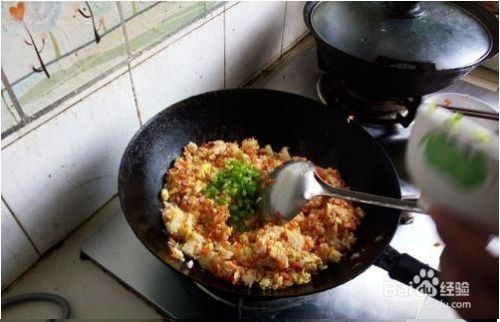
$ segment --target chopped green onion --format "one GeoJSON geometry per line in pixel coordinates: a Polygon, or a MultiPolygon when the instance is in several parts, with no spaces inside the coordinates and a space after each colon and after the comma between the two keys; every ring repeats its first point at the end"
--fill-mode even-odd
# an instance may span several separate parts
{"type": "Polygon", "coordinates": [[[225,169],[218,172],[211,178],[210,182],[204,190],[204,194],[215,201],[219,205],[229,205],[230,219],[230,224],[234,226],[238,229],[242,229],[245,221],[253,217],[256,213],[256,201],[259,195],[262,178],[260,172],[256,168],[241,161],[231,159],[226,162],[225,169]]]}

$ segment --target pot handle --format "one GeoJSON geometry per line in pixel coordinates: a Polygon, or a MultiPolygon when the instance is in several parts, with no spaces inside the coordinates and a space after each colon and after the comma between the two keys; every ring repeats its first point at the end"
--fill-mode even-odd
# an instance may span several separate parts
{"type": "Polygon", "coordinates": [[[316,5],[319,1],[307,1],[304,6],[303,13],[303,15],[304,21],[309,30],[311,30],[312,32],[313,29],[311,25],[311,15],[312,11],[316,5]]]}
{"type": "Polygon", "coordinates": [[[431,62],[416,62],[400,60],[387,57],[383,56],[378,56],[374,62],[381,65],[388,67],[392,67],[402,69],[412,70],[416,70],[426,72],[436,72],[435,64],[431,62]]]}
{"type": "Polygon", "coordinates": [[[387,271],[391,278],[410,286],[419,291],[433,298],[446,304],[450,304],[447,298],[440,295],[440,286],[441,282],[440,277],[440,272],[423,263],[411,256],[405,253],[401,254],[395,249],[390,246],[387,246],[375,263],[375,265],[387,271]]]}

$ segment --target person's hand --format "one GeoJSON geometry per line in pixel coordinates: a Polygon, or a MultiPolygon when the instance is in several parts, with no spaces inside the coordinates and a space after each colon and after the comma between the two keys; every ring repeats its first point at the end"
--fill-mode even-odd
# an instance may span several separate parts
{"type": "Polygon", "coordinates": [[[458,216],[451,214],[449,210],[437,207],[433,207],[429,212],[436,224],[438,232],[445,244],[440,262],[441,280],[453,282],[469,282],[469,296],[458,296],[448,297],[451,302],[471,302],[470,308],[454,308],[464,318],[470,319],[475,318],[492,318],[496,319],[500,316],[498,302],[499,298],[498,287],[499,281],[498,276],[499,272],[498,259],[490,254],[485,248],[490,238],[489,233],[469,223],[463,222],[458,216]]]}

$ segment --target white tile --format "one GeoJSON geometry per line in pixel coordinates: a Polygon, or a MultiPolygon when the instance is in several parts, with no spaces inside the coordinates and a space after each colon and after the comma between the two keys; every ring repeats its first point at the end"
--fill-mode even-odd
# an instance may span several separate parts
{"type": "Polygon", "coordinates": [[[285,8],[285,2],[264,2],[257,1],[253,2],[242,2],[235,6],[225,11],[226,79],[226,87],[231,88],[240,86],[246,81],[273,61],[272,60],[280,55],[281,49],[285,8]]]}
{"type": "Polygon", "coordinates": [[[84,88],[79,91],[73,92],[74,96],[68,98],[59,105],[32,121],[28,123],[16,131],[3,138],[1,142],[2,150],[12,143],[26,135],[41,125],[75,104],[79,102],[87,96],[91,95],[99,89],[125,73],[128,71],[128,67],[125,65],[107,74],[103,75],[102,79],[98,80],[91,84],[86,88],[84,88]]]}
{"type": "Polygon", "coordinates": [[[423,304],[417,316],[417,319],[422,320],[424,319],[429,320],[434,320],[438,319],[442,321],[448,320],[451,321],[455,321],[460,318],[456,311],[450,307],[434,299],[429,297],[425,297],[423,304]]]}
{"type": "Polygon", "coordinates": [[[284,30],[283,39],[283,49],[285,50],[294,45],[296,41],[302,38],[305,33],[307,33],[308,29],[304,22],[303,15],[304,1],[287,1],[284,30]]]}
{"type": "Polygon", "coordinates": [[[138,121],[128,73],[108,84],[7,147],[2,152],[2,194],[39,250],[43,252],[63,238],[97,209],[117,191],[117,176],[120,159],[127,143],[138,128],[138,121]]]}
{"type": "Polygon", "coordinates": [[[436,269],[439,267],[440,257],[444,247],[443,241],[441,240],[437,231],[435,223],[429,215],[419,214],[413,214],[414,218],[413,222],[408,225],[399,225],[397,232],[391,242],[391,246],[398,250],[400,252],[409,254],[418,260],[436,269]]]}
{"type": "MultiPolygon", "coordinates": [[[[122,216],[119,200],[115,197],[92,218],[67,239],[62,246],[41,259],[36,265],[20,278],[7,291],[2,293],[2,297],[6,297],[36,291],[42,292],[55,293],[67,299],[71,306],[71,317],[81,319],[97,319],[101,321],[109,319],[121,319],[116,321],[125,321],[125,318],[142,320],[149,319],[158,319],[162,317],[152,306],[118,282],[113,276],[105,272],[91,261],[80,258],[82,244],[94,234],[115,215],[122,216]]],[[[41,302],[32,302],[27,306],[19,305],[2,311],[2,318],[11,321],[22,319],[56,318],[61,315],[56,306],[41,302]]]]}
{"type": "Polygon", "coordinates": [[[1,208],[1,257],[2,263],[1,268],[1,287],[3,289],[10,284],[35,262],[36,262],[39,257],[37,253],[22,230],[17,223],[8,209],[2,201],[1,208]]]}
{"type": "Polygon", "coordinates": [[[142,121],[144,122],[163,109],[178,101],[200,93],[224,88],[223,16],[219,15],[198,29],[193,31],[142,63],[132,68],[132,77],[134,81],[135,90],[142,121]]]}
{"type": "MultiPolygon", "coordinates": [[[[133,53],[134,59],[130,62],[130,66],[133,68],[156,54],[180,39],[192,32],[196,32],[201,27],[223,13],[224,9],[224,5],[215,4],[215,9],[211,8],[208,13],[205,13],[196,17],[194,21],[186,24],[180,24],[179,19],[174,19],[172,24],[165,26],[160,34],[155,33],[156,37],[148,42],[147,46],[133,53]]],[[[144,21],[142,19],[142,27],[140,19],[133,19],[127,22],[127,31],[131,40],[131,44],[134,45],[134,34],[150,24],[152,19],[144,21]]],[[[170,3],[164,3],[160,5],[169,6],[173,4],[170,3]]],[[[159,5],[150,9],[152,10],[161,6],[159,5]]],[[[136,40],[140,40],[141,36],[136,40]]],[[[180,18],[184,18],[182,15],[180,18]]]]}
{"type": "MultiPolygon", "coordinates": [[[[128,40],[132,53],[135,54],[156,43],[163,43],[166,37],[169,37],[177,33],[182,32],[187,28],[192,30],[191,24],[204,20],[209,17],[204,17],[213,14],[214,9],[220,13],[223,11],[223,3],[214,1],[210,2],[202,1],[185,1],[181,2],[175,1],[163,1],[143,12],[134,16],[126,22],[128,40]]],[[[126,1],[121,6],[127,7],[126,1]]]]}

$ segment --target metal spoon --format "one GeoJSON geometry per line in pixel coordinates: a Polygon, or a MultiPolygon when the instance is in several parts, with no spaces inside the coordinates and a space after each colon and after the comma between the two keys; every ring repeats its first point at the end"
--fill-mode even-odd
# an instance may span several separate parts
{"type": "Polygon", "coordinates": [[[283,219],[290,220],[297,215],[310,199],[316,196],[326,196],[339,198],[361,203],[368,204],[414,212],[425,213],[422,209],[417,206],[415,201],[402,200],[366,193],[336,188],[326,183],[318,176],[312,163],[307,161],[290,161],[272,171],[269,175],[269,184],[263,189],[259,203],[260,213],[263,218],[268,220],[279,219],[283,219]]]}

